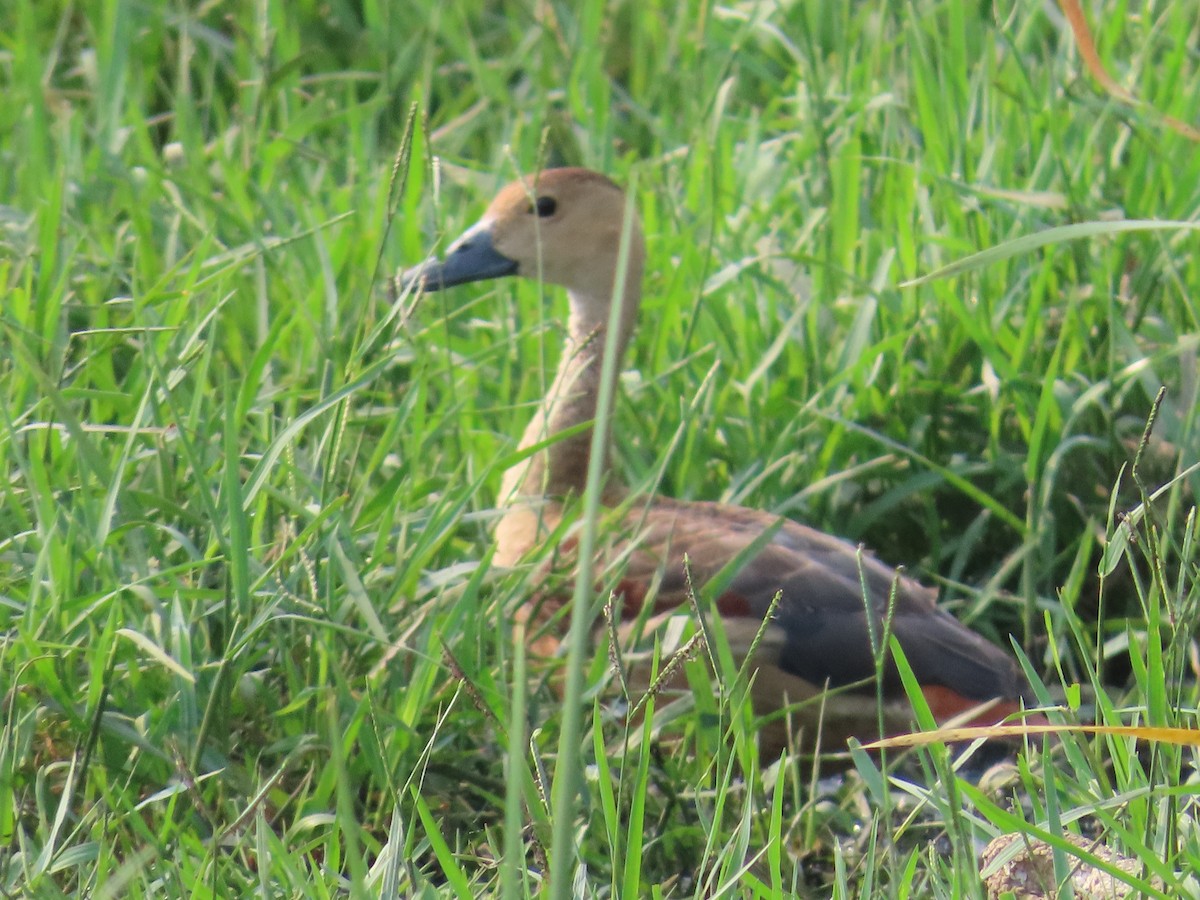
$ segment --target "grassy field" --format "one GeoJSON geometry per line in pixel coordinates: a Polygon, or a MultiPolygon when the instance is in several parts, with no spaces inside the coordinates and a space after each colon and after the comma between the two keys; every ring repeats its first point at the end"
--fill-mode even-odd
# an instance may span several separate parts
{"type": "Polygon", "coordinates": [[[947,608],[1003,645],[1012,633],[1058,722],[1196,726],[1195,633],[1200,602],[1195,502],[1200,454],[1200,235],[1184,225],[1123,231],[1126,220],[1200,220],[1200,148],[1161,118],[1200,124],[1200,0],[1092,5],[1099,56],[1142,105],[1110,98],[1086,74],[1070,32],[1052,4],[591,2],[129,2],[8,0],[0,12],[0,895],[42,897],[527,896],[556,872],[574,896],[983,897],[977,852],[994,835],[1015,832],[1051,841],[1060,879],[1083,854],[1064,835],[1075,832],[1146,864],[1121,878],[1148,896],[1200,896],[1196,751],[1167,743],[1070,734],[978,779],[957,778],[947,749],[857,755],[849,770],[810,757],[758,760],[743,685],[700,661],[688,664],[695,695],[627,726],[600,646],[588,670],[580,802],[549,810],[561,718],[542,669],[514,651],[510,613],[529,590],[521,575],[488,568],[498,480],[557,354],[559,298],[514,281],[391,303],[385,282],[470,224],[499,185],[542,164],[586,164],[636,188],[648,240],[647,298],[615,413],[616,466],[628,483],[775,510],[865,544],[942,588],[947,608]],[[1075,222],[1103,224],[1032,247],[1018,239],[1075,222]],[[942,277],[906,284],[992,247],[1002,251],[942,277]]]}

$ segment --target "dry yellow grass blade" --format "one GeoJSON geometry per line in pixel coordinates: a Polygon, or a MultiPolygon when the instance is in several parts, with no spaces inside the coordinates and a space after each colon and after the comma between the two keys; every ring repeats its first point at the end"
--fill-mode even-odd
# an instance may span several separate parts
{"type": "Polygon", "coordinates": [[[1200,729],[1144,726],[1065,725],[1039,725],[1005,725],[1001,726],[948,728],[899,735],[863,745],[866,750],[906,748],[924,746],[938,742],[950,743],[971,741],[980,739],[1009,738],[1050,734],[1078,733],[1100,735],[1129,736],[1141,740],[1190,746],[1200,746],[1200,729]]]}
{"type": "Polygon", "coordinates": [[[1151,109],[1169,128],[1194,141],[1200,142],[1200,130],[1176,118],[1159,112],[1141,101],[1129,91],[1116,82],[1109,74],[1101,61],[1085,16],[1078,0],[1060,0],[1060,6],[1070,25],[1084,62],[1088,70],[1106,92],[1127,103],[1151,109]]]}

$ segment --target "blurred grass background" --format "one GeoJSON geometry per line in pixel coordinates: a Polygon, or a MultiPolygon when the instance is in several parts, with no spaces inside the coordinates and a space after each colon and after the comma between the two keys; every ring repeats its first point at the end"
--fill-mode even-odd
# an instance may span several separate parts
{"type": "MultiPolygon", "coordinates": [[[[638,185],[649,250],[647,296],[615,419],[620,474],[671,496],[727,500],[786,513],[866,545],[942,586],[952,611],[1002,644],[1011,632],[1048,683],[1085,686],[1102,721],[1194,725],[1195,521],[1199,264],[1194,231],[1180,228],[1061,241],[911,287],[902,284],[974,252],[1072,221],[1198,220],[1200,152],[1159,118],[1200,121],[1200,3],[1103,4],[1089,10],[1101,59],[1146,105],[1116,102],[1088,80],[1057,8],[1025,4],[745,2],[235,2],[206,4],[13,0],[0,8],[0,716],[0,890],[32,896],[473,896],[537,892],[553,845],[538,784],[554,770],[556,704],[513,654],[508,614],[526,593],[521,576],[490,571],[486,559],[499,475],[556,356],[558,298],[514,282],[389,304],[386,276],[441,247],[477,216],[497,186],[542,164],[585,164],[638,185]],[[1160,385],[1167,391],[1134,481],[1129,470],[1160,385]]],[[[817,762],[756,760],[752,724],[728,685],[708,701],[698,662],[696,709],[666,710],[631,733],[600,703],[585,741],[577,894],[636,896],[983,896],[974,861],[978,843],[1005,829],[1083,830],[1151,863],[1168,897],[1186,893],[1196,860],[1193,752],[1108,739],[1032,748],[997,794],[958,789],[937,752],[920,757],[927,789],[886,778],[896,760],[873,760],[830,785],[817,762]]],[[[591,675],[606,680],[602,647],[591,675]]]]}

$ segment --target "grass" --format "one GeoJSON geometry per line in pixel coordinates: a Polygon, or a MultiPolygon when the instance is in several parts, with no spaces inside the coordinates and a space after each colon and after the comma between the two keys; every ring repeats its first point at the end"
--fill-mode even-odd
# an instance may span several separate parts
{"type": "Polygon", "coordinates": [[[203,6],[14,0],[0,10],[0,669],[0,891],[27,896],[525,896],[559,870],[576,894],[638,896],[982,897],[976,851],[994,834],[1017,831],[1052,841],[1060,878],[1080,852],[1062,836],[1080,831],[1148,865],[1128,881],[1162,897],[1198,894],[1194,750],[1109,736],[1032,746],[982,784],[956,778],[946,749],[856,758],[845,778],[810,760],[759,761],[740,685],[719,658],[688,663],[692,698],[657,698],[640,725],[621,721],[603,647],[590,660],[580,736],[581,802],[557,834],[548,808],[562,714],[510,627],[526,582],[487,564],[498,480],[555,356],[559,299],[529,283],[457,290],[409,306],[386,301],[386,275],[440,247],[474,219],[496,186],[542,162],[591,165],[637,187],[651,257],[643,322],[616,399],[617,468],[631,484],[780,511],[855,540],[943,585],[948,607],[998,642],[1013,633],[1049,702],[1083,693],[1054,720],[1195,726],[1197,697],[1191,651],[1197,613],[1197,235],[1189,228],[1121,232],[1122,220],[1197,221],[1200,153],[1157,116],[1199,121],[1196,1],[1093,10],[1099,55],[1146,108],[1107,98],[1083,74],[1070,35],[1048,8],[948,4],[644,3],[378,4],[243,2],[203,6]],[[1114,227],[1033,248],[1014,241],[1051,227],[1093,221],[1114,227]],[[1008,248],[949,277],[912,281],[989,248],[1008,248]],[[1161,385],[1167,388],[1148,442],[1141,437],[1161,385]]]}

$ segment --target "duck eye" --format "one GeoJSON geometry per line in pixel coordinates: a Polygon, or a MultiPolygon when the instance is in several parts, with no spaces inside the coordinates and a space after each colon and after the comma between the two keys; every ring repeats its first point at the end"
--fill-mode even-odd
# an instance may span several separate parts
{"type": "Polygon", "coordinates": [[[530,205],[529,212],[536,212],[537,216],[543,218],[550,217],[555,213],[557,205],[556,201],[553,197],[545,196],[541,196],[536,199],[535,203],[530,205]]]}

